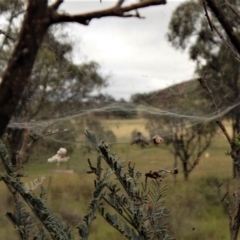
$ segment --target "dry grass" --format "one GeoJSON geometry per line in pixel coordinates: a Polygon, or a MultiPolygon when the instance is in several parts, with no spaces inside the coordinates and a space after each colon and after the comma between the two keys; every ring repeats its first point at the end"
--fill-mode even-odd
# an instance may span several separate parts
{"type": "Polygon", "coordinates": [[[109,120],[104,120],[103,122],[103,126],[105,126],[112,130],[115,135],[116,135],[119,142],[123,142],[127,141],[128,142],[130,141],[129,138],[134,130],[136,130],[140,132],[147,137],[149,136],[149,134],[145,127],[147,120],[145,119],[129,119],[125,120],[111,119],[109,120]]]}
{"type": "MultiPolygon", "coordinates": [[[[230,157],[224,154],[229,148],[223,135],[219,134],[215,138],[212,145],[207,151],[209,154],[209,158],[202,157],[199,164],[191,174],[189,182],[184,182],[180,162],[179,167],[180,172],[177,179],[177,185],[174,185],[172,177],[167,178],[165,182],[169,187],[168,194],[166,198],[168,207],[171,212],[170,219],[170,227],[177,240],[184,240],[211,239],[216,240],[223,239],[228,239],[228,217],[224,207],[221,203],[214,183],[215,179],[224,183],[220,193],[223,195],[229,181],[232,193],[235,187],[235,182],[231,178],[231,172],[232,166],[230,157]]],[[[49,164],[44,160],[40,162],[35,162],[31,159],[25,170],[28,174],[28,178],[23,178],[24,182],[29,182],[43,174],[46,178],[44,185],[48,193],[48,204],[54,211],[59,212],[64,219],[72,226],[73,232],[77,240],[77,231],[75,227],[82,219],[87,210],[88,203],[92,196],[94,175],[85,174],[88,169],[87,158],[89,157],[94,164],[98,154],[94,151],[90,154],[84,154],[81,149],[76,149],[70,157],[69,163],[65,163],[57,167],[56,164],[49,164]]],[[[117,135],[118,143],[111,146],[112,151],[117,153],[121,160],[130,161],[136,163],[136,169],[141,171],[143,175],[150,170],[157,170],[161,168],[172,169],[173,165],[173,157],[167,148],[163,145],[159,147],[151,146],[143,149],[135,145],[129,146],[131,132],[134,130],[140,131],[147,137],[144,118],[135,120],[107,120],[103,123],[117,135]]],[[[0,207],[0,220],[1,224],[0,239],[9,239],[13,240],[17,239],[15,234],[11,225],[4,215],[7,211],[11,211],[13,206],[12,199],[5,186],[1,182],[0,187],[1,196],[0,207]]],[[[97,220],[93,226],[92,233],[90,239],[123,239],[121,236],[98,216],[97,220]]],[[[144,175],[142,178],[144,182],[144,175]]]]}

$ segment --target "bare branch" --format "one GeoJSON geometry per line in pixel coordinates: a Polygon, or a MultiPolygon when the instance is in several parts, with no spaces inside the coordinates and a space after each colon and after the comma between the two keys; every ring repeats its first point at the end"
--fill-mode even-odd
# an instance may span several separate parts
{"type": "Polygon", "coordinates": [[[63,0],[57,0],[49,7],[53,10],[57,10],[63,2],[63,0]]]}
{"type": "Polygon", "coordinates": [[[7,38],[13,41],[15,41],[15,39],[6,32],[0,29],[0,36],[2,34],[3,35],[7,38]]]}
{"type": "Polygon", "coordinates": [[[15,41],[15,39],[11,36],[9,35],[12,23],[13,23],[14,18],[15,18],[24,13],[25,11],[26,10],[18,11],[16,13],[15,9],[13,9],[10,14],[8,21],[8,25],[4,35],[5,36],[1,44],[0,48],[0,52],[1,52],[4,46],[7,42],[7,39],[10,39],[13,41],[15,41]],[[12,38],[13,39],[9,38],[9,36],[12,37],[12,38]]]}
{"type": "Polygon", "coordinates": [[[214,24],[213,27],[216,32],[220,38],[221,39],[222,39],[225,44],[225,45],[233,54],[236,58],[236,59],[240,61],[240,56],[238,52],[236,52],[232,45],[228,42],[216,27],[214,24]]]}
{"type": "Polygon", "coordinates": [[[51,21],[52,24],[56,23],[67,22],[77,22],[84,25],[88,25],[91,20],[95,18],[110,17],[114,17],[112,16],[119,17],[136,17],[141,18],[138,12],[135,14],[128,13],[128,12],[142,8],[148,7],[150,6],[161,5],[166,4],[166,0],[147,0],[140,2],[121,7],[121,6],[124,1],[120,0],[119,0],[117,4],[113,7],[107,9],[86,13],[78,14],[74,15],[62,14],[56,12],[52,12],[51,21]]]}
{"type": "MultiPolygon", "coordinates": [[[[213,94],[210,88],[209,88],[207,83],[205,77],[206,72],[204,72],[201,78],[198,79],[200,83],[201,86],[206,90],[210,97],[213,104],[217,111],[218,110],[219,110],[214,98],[213,94]]],[[[232,141],[229,134],[228,133],[225,127],[222,122],[220,117],[218,117],[216,122],[222,131],[228,141],[230,145],[231,147],[232,145],[232,141]]]]}
{"type": "Polygon", "coordinates": [[[116,5],[117,8],[120,8],[124,2],[124,0],[118,0],[117,4],[116,5]]]}
{"type": "Polygon", "coordinates": [[[205,0],[203,0],[203,5],[205,13],[205,15],[208,21],[208,23],[211,29],[212,32],[213,30],[213,28],[212,23],[208,14],[208,13],[205,0]]]}
{"type": "Polygon", "coordinates": [[[228,194],[228,191],[227,191],[222,198],[221,201],[222,202],[225,200],[228,194]]]}
{"type": "MultiPolygon", "coordinates": [[[[27,144],[24,152],[27,152],[33,144],[39,140],[40,139],[45,137],[63,133],[70,132],[74,131],[74,128],[66,128],[68,129],[58,130],[52,130],[52,131],[50,130],[45,132],[44,133],[45,129],[40,134],[36,136],[31,136],[31,134],[28,135],[31,137],[31,142],[30,142],[27,144]]],[[[52,124],[50,124],[45,128],[50,127],[48,126],[52,124]]]]}
{"type": "Polygon", "coordinates": [[[139,18],[144,19],[145,17],[140,15],[137,9],[135,10],[136,14],[135,16],[139,18]]]}

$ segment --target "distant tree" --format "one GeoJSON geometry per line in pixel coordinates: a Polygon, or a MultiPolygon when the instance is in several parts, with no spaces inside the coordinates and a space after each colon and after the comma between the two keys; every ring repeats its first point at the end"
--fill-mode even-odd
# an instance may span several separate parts
{"type": "Polygon", "coordinates": [[[208,123],[203,124],[201,120],[199,121],[197,117],[204,119],[206,116],[206,112],[201,111],[205,110],[209,107],[209,103],[207,99],[201,97],[203,90],[197,81],[192,80],[187,82],[177,84],[165,89],[145,94],[136,94],[131,98],[134,103],[140,103],[150,105],[153,109],[149,108],[144,114],[145,118],[148,120],[146,126],[151,136],[153,136],[157,134],[164,138],[166,145],[171,146],[170,150],[174,157],[174,161],[176,162],[176,156],[181,162],[185,181],[188,179],[190,174],[197,164],[196,164],[195,160],[201,156],[208,147],[209,147],[217,129],[215,125],[216,124],[208,123]],[[194,112],[194,117],[192,117],[194,112]]]}
{"type": "Polygon", "coordinates": [[[96,95],[95,95],[88,98],[86,102],[84,103],[84,107],[87,109],[93,109],[93,110],[92,114],[98,117],[106,118],[110,118],[112,115],[112,109],[109,107],[117,101],[111,96],[107,94],[103,94],[101,93],[96,95]]]}
{"type": "Polygon", "coordinates": [[[202,155],[207,149],[210,145],[215,134],[216,125],[211,123],[206,124],[202,125],[199,124],[188,127],[185,127],[186,122],[172,128],[172,135],[165,137],[165,141],[167,145],[171,144],[173,148],[171,151],[172,154],[178,158],[181,162],[184,177],[185,181],[189,179],[189,175],[199,162],[202,155]]]}
{"type": "MultiPolygon", "coordinates": [[[[149,118],[146,128],[149,130],[151,136],[158,134],[164,138],[164,141],[167,146],[171,146],[170,151],[174,157],[175,162],[176,158],[180,160],[185,181],[188,180],[190,174],[194,169],[199,162],[199,159],[211,144],[213,138],[216,132],[216,125],[212,123],[200,124],[196,124],[192,125],[188,120],[182,119],[174,119],[171,117],[151,118],[153,117],[149,118]]],[[[176,162],[174,164],[176,168],[176,162]]]]}
{"type": "Polygon", "coordinates": [[[112,116],[118,118],[126,119],[130,119],[136,117],[138,113],[136,106],[137,105],[132,104],[132,103],[127,101],[122,98],[121,99],[117,101],[114,108],[113,109],[112,116]]]}
{"type": "MultiPolygon", "coordinates": [[[[217,34],[213,34],[208,22],[201,2],[196,0],[197,1],[188,1],[179,5],[172,15],[172,17],[169,25],[168,40],[178,49],[189,49],[189,55],[192,60],[196,62],[196,73],[200,76],[206,72],[206,78],[215,100],[218,109],[230,108],[228,107],[233,105],[238,101],[240,90],[240,79],[239,75],[240,71],[240,64],[239,60],[232,56],[231,51],[217,34]]],[[[239,11],[240,7],[240,1],[224,1],[222,0],[217,2],[218,6],[222,6],[221,10],[227,17],[233,28],[240,24],[240,18],[237,18],[235,13],[229,9],[228,4],[234,4],[234,8],[239,11]]],[[[224,117],[231,122],[232,131],[231,140],[235,139],[240,132],[240,118],[239,114],[240,108],[236,105],[232,110],[228,111],[224,117]]],[[[220,32],[225,39],[229,37],[222,27],[214,12],[210,11],[208,12],[212,22],[220,32]]],[[[206,5],[212,6],[213,0],[209,1],[206,1],[206,5]]],[[[205,91],[201,91],[205,98],[209,98],[205,91]]],[[[235,164],[233,164],[234,176],[236,176],[236,171],[235,164]]],[[[216,110],[213,105],[212,111],[216,110]]],[[[239,35],[237,31],[235,35],[239,35]]]]}

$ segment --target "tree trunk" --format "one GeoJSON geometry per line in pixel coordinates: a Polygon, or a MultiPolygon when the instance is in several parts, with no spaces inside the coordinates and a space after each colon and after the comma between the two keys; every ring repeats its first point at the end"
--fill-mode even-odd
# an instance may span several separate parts
{"type": "MultiPolygon", "coordinates": [[[[177,168],[177,157],[178,157],[176,152],[175,150],[174,159],[174,169],[177,168]]],[[[177,174],[173,174],[174,180],[174,184],[178,183],[177,182],[177,174]]]]}
{"type": "Polygon", "coordinates": [[[237,167],[235,163],[234,162],[233,160],[232,164],[233,178],[236,178],[237,176],[237,167]]]}
{"type": "Polygon", "coordinates": [[[8,65],[2,77],[2,82],[0,85],[0,139],[4,133],[9,122],[14,112],[27,84],[40,46],[42,42],[44,36],[47,30],[50,25],[50,20],[48,15],[48,11],[47,0],[31,0],[28,5],[20,32],[18,40],[11,56],[9,60],[8,65]]]}
{"type": "Polygon", "coordinates": [[[17,166],[18,165],[17,160],[17,155],[19,150],[20,150],[22,143],[23,136],[24,130],[25,129],[20,129],[16,128],[12,129],[13,128],[9,128],[7,131],[10,137],[9,140],[11,156],[11,162],[13,166],[17,166]]]}
{"type": "Polygon", "coordinates": [[[240,170],[239,166],[240,162],[240,149],[237,149],[234,154],[234,158],[233,160],[238,164],[235,164],[237,171],[237,183],[238,187],[237,192],[235,195],[235,202],[234,207],[235,205],[234,213],[231,217],[230,224],[230,239],[233,240],[237,240],[240,226],[240,170]]]}
{"type": "MultiPolygon", "coordinates": [[[[233,118],[232,129],[233,135],[232,139],[236,139],[238,134],[239,134],[240,130],[240,124],[239,111],[238,112],[239,107],[236,108],[237,111],[232,114],[234,114],[233,118]]],[[[238,172],[237,168],[238,168],[236,164],[235,164],[233,160],[233,178],[236,178],[237,176],[237,170],[238,172]]]]}
{"type": "Polygon", "coordinates": [[[240,191],[240,178],[239,167],[238,170],[237,176],[238,186],[237,195],[235,199],[236,203],[235,202],[236,210],[235,208],[236,212],[234,214],[230,228],[230,240],[237,240],[238,238],[239,229],[240,225],[240,195],[239,197],[240,191]]]}
{"type": "Polygon", "coordinates": [[[184,176],[184,180],[187,181],[188,179],[189,173],[187,167],[187,161],[183,161],[183,166],[184,176]]]}

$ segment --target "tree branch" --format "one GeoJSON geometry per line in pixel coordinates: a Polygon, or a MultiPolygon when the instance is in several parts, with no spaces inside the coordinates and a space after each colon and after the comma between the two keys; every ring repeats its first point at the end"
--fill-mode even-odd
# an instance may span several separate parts
{"type": "Polygon", "coordinates": [[[210,27],[212,32],[213,32],[213,28],[212,23],[208,14],[207,7],[206,6],[206,2],[207,1],[203,0],[203,8],[204,6],[205,15],[208,21],[208,23],[210,27]]]}
{"type": "Polygon", "coordinates": [[[222,26],[229,38],[231,42],[238,52],[239,55],[240,53],[240,40],[236,33],[235,32],[227,19],[225,15],[222,11],[216,4],[214,0],[206,0],[206,3],[207,1],[209,7],[215,15],[218,20],[222,26]]]}
{"type": "Polygon", "coordinates": [[[116,5],[117,8],[120,8],[124,2],[124,0],[118,0],[117,4],[116,5]]]}
{"type": "Polygon", "coordinates": [[[143,8],[156,5],[161,5],[166,4],[166,0],[147,0],[140,2],[121,7],[124,1],[119,0],[117,4],[113,7],[107,9],[80,14],[72,15],[65,14],[61,14],[56,12],[52,12],[51,21],[52,24],[65,22],[77,22],[84,25],[88,25],[91,20],[95,18],[110,17],[136,17],[140,17],[139,13],[133,14],[128,13],[128,12],[142,8],[143,8]]]}
{"type": "MultiPolygon", "coordinates": [[[[213,105],[215,108],[215,109],[219,111],[219,109],[214,98],[213,94],[206,81],[205,76],[206,72],[204,72],[201,78],[198,79],[200,84],[203,88],[204,89],[206,90],[211,100],[213,105]]],[[[232,145],[232,141],[230,136],[222,122],[221,118],[219,117],[221,116],[218,116],[216,122],[222,131],[230,145],[231,147],[232,145]]]]}
{"type": "Polygon", "coordinates": [[[53,10],[57,10],[63,2],[63,0],[57,0],[49,7],[53,10]]]}

